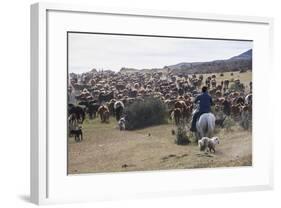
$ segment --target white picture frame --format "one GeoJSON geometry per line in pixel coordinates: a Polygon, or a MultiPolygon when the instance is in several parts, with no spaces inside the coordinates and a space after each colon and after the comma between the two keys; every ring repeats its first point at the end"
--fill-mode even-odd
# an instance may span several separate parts
{"type": "Polygon", "coordinates": [[[270,93],[263,86],[270,83],[269,76],[261,72],[261,68],[266,67],[268,71],[272,69],[272,38],[273,19],[262,17],[251,17],[168,11],[158,11],[111,8],[98,8],[86,5],[73,5],[41,3],[31,5],[31,202],[41,204],[92,201],[135,198],[178,195],[219,192],[265,190],[273,188],[273,140],[269,125],[272,115],[261,110],[270,106],[270,93]],[[146,34],[166,34],[165,23],[175,28],[167,35],[181,35],[185,36],[189,33],[184,29],[179,29],[181,25],[190,24],[193,30],[191,36],[198,36],[231,39],[245,39],[254,40],[253,61],[254,104],[253,109],[253,167],[177,170],[122,173],[90,174],[78,176],[67,176],[66,171],[66,150],[65,145],[66,138],[55,135],[66,135],[66,129],[60,128],[66,125],[61,120],[67,120],[63,116],[65,112],[65,97],[58,94],[64,92],[66,80],[62,80],[66,72],[66,44],[63,40],[66,31],[80,30],[93,32],[92,24],[97,23],[94,32],[104,32],[146,34]],[[59,104],[58,109],[54,109],[53,102],[55,98],[59,104]],[[193,178],[185,183],[185,178],[193,178]],[[155,24],[160,26],[154,30],[155,24]],[[55,114],[58,119],[53,119],[55,114]]]}

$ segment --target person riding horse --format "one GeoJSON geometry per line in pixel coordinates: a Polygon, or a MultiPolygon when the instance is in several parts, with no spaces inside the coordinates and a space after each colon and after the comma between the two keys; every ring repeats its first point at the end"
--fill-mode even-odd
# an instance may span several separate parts
{"type": "Polygon", "coordinates": [[[196,98],[194,102],[197,103],[199,100],[199,109],[198,111],[194,113],[192,121],[192,125],[191,126],[190,131],[194,132],[198,131],[196,129],[196,122],[200,117],[201,115],[205,113],[209,113],[211,110],[211,105],[213,104],[212,99],[212,97],[208,94],[206,85],[203,87],[202,88],[202,94],[201,94],[198,96],[196,98]]]}

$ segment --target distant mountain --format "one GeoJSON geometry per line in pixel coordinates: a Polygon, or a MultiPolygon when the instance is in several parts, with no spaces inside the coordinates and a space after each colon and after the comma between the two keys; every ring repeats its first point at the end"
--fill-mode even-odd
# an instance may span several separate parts
{"type": "Polygon", "coordinates": [[[171,71],[175,73],[185,73],[189,74],[202,73],[215,73],[231,71],[241,71],[252,70],[252,49],[249,50],[239,55],[223,60],[217,60],[206,62],[184,62],[173,65],[167,66],[165,66],[162,68],[143,69],[129,68],[124,67],[120,69],[121,74],[122,73],[143,72],[166,72],[171,71]]]}
{"type": "Polygon", "coordinates": [[[123,73],[132,72],[136,72],[137,70],[138,69],[130,68],[122,67],[120,70],[120,72],[125,72],[123,73]]]}
{"type": "Polygon", "coordinates": [[[149,72],[155,72],[164,71],[168,71],[163,68],[154,68],[148,69],[144,69],[128,68],[124,67],[120,69],[120,72],[123,73],[127,73],[140,72],[144,72],[142,73],[149,72]]]}
{"type": "Polygon", "coordinates": [[[237,56],[224,60],[218,60],[206,62],[190,62],[192,63],[185,62],[173,65],[168,66],[168,68],[172,70],[173,72],[184,73],[192,74],[195,73],[205,73],[224,72],[229,71],[252,70],[252,49],[249,50],[237,56]]]}
{"type": "Polygon", "coordinates": [[[232,57],[231,59],[241,60],[242,59],[246,59],[247,60],[252,59],[252,49],[249,50],[237,56],[232,57]]]}

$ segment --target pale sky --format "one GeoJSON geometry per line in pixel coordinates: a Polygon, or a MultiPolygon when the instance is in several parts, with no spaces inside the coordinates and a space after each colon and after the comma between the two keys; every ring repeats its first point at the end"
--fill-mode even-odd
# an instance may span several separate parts
{"type": "Polygon", "coordinates": [[[142,37],[138,36],[104,35],[100,34],[68,33],[69,41],[68,39],[69,47],[69,72],[80,73],[89,71],[94,68],[98,69],[118,71],[123,67],[140,69],[147,68],[161,68],[167,65],[172,65],[184,62],[193,62],[210,61],[223,59],[227,59],[240,54],[252,48],[253,44],[252,41],[233,41],[219,40],[201,39],[179,38],[142,37]]]}

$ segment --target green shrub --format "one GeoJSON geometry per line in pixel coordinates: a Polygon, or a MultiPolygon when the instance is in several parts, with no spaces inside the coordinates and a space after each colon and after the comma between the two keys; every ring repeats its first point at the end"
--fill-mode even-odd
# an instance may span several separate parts
{"type": "Polygon", "coordinates": [[[252,128],[252,117],[250,112],[243,112],[241,118],[240,122],[239,123],[242,128],[246,130],[248,130],[252,128]]]}
{"type": "Polygon", "coordinates": [[[138,100],[140,101],[136,101],[130,105],[125,109],[126,121],[126,129],[130,130],[143,128],[145,127],[167,123],[167,110],[165,105],[159,99],[151,97],[144,99],[144,101],[138,100]]]}
{"type": "Polygon", "coordinates": [[[183,125],[179,125],[178,127],[177,125],[176,138],[175,143],[179,145],[185,145],[190,143],[190,141],[187,135],[187,131],[185,127],[183,125]]]}
{"type": "Polygon", "coordinates": [[[228,117],[227,117],[224,122],[224,126],[223,124],[224,128],[228,131],[231,131],[232,129],[236,124],[234,120],[232,119],[234,118],[228,117]]]}
{"type": "Polygon", "coordinates": [[[229,89],[232,91],[243,91],[244,89],[243,85],[244,86],[245,85],[241,84],[233,83],[231,84],[229,89]]]}

